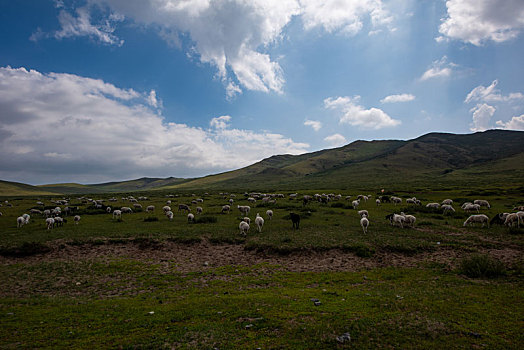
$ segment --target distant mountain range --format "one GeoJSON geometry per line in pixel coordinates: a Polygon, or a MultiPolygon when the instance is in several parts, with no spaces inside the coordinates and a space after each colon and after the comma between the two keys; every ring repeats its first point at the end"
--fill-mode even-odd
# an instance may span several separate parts
{"type": "Polygon", "coordinates": [[[36,186],[0,181],[0,195],[63,194],[86,193],[129,192],[159,190],[171,191],[182,190],[262,190],[266,191],[310,189],[354,189],[407,188],[414,186],[435,188],[442,187],[480,187],[524,187],[524,131],[489,130],[488,131],[462,135],[443,133],[430,133],[411,140],[356,141],[345,146],[299,155],[276,155],[241,169],[193,179],[167,178],[143,178],[135,180],[90,185],[70,184],[60,184],[36,186]]]}

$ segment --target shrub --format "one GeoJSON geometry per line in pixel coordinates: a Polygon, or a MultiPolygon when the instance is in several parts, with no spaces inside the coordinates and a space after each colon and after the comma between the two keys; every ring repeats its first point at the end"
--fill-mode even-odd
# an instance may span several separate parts
{"type": "Polygon", "coordinates": [[[194,222],[198,224],[203,223],[216,223],[217,221],[217,217],[213,216],[200,216],[202,217],[197,217],[194,222]]]}
{"type": "Polygon", "coordinates": [[[479,277],[493,278],[503,276],[506,274],[506,268],[502,262],[487,255],[472,255],[467,257],[462,260],[459,268],[459,272],[471,278],[481,278],[479,277]]]}

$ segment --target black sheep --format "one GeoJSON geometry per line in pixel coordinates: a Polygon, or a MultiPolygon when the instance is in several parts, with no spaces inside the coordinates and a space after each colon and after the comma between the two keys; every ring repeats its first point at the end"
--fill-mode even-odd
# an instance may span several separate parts
{"type": "Polygon", "coordinates": [[[297,229],[299,228],[300,220],[300,216],[298,214],[294,213],[290,213],[290,217],[292,221],[293,226],[294,230],[295,228],[297,229]]]}

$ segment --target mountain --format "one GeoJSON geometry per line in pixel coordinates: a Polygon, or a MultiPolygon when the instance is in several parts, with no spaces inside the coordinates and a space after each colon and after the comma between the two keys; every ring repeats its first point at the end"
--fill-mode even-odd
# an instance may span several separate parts
{"type": "MultiPolygon", "coordinates": [[[[88,193],[125,192],[159,190],[166,191],[189,190],[224,190],[231,191],[258,190],[265,191],[311,189],[371,189],[387,188],[394,189],[420,187],[426,188],[453,187],[524,187],[524,131],[489,130],[470,134],[430,133],[411,140],[356,141],[345,146],[299,155],[276,155],[246,167],[236,170],[194,179],[166,178],[143,178],[135,180],[90,185],[68,184],[42,185],[35,188],[42,191],[65,193],[88,193]]],[[[0,195],[4,193],[0,186],[0,195]]]]}

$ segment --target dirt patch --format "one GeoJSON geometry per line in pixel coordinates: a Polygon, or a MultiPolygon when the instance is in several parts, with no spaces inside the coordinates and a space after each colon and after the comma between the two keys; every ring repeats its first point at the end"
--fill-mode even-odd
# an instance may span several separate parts
{"type": "MultiPolygon", "coordinates": [[[[50,253],[20,258],[0,257],[0,264],[12,264],[16,263],[33,264],[44,262],[62,261],[66,262],[81,261],[109,261],[119,258],[132,259],[143,262],[174,265],[179,272],[188,272],[203,271],[210,268],[232,265],[238,265],[249,266],[257,264],[267,263],[280,266],[285,270],[292,272],[354,271],[385,267],[415,267],[423,263],[433,262],[447,265],[451,268],[455,266],[457,260],[463,257],[467,253],[447,247],[443,247],[431,252],[425,252],[409,256],[392,252],[378,252],[369,258],[358,257],[354,253],[336,249],[321,251],[310,250],[293,252],[287,255],[270,254],[249,250],[245,250],[243,245],[235,244],[212,244],[208,241],[192,244],[186,244],[171,242],[162,242],[145,248],[137,244],[127,243],[92,245],[70,245],[57,241],[49,244],[51,249],[50,253]]],[[[484,252],[506,263],[510,263],[524,259],[524,253],[517,249],[508,248],[487,250],[484,252]]]]}

